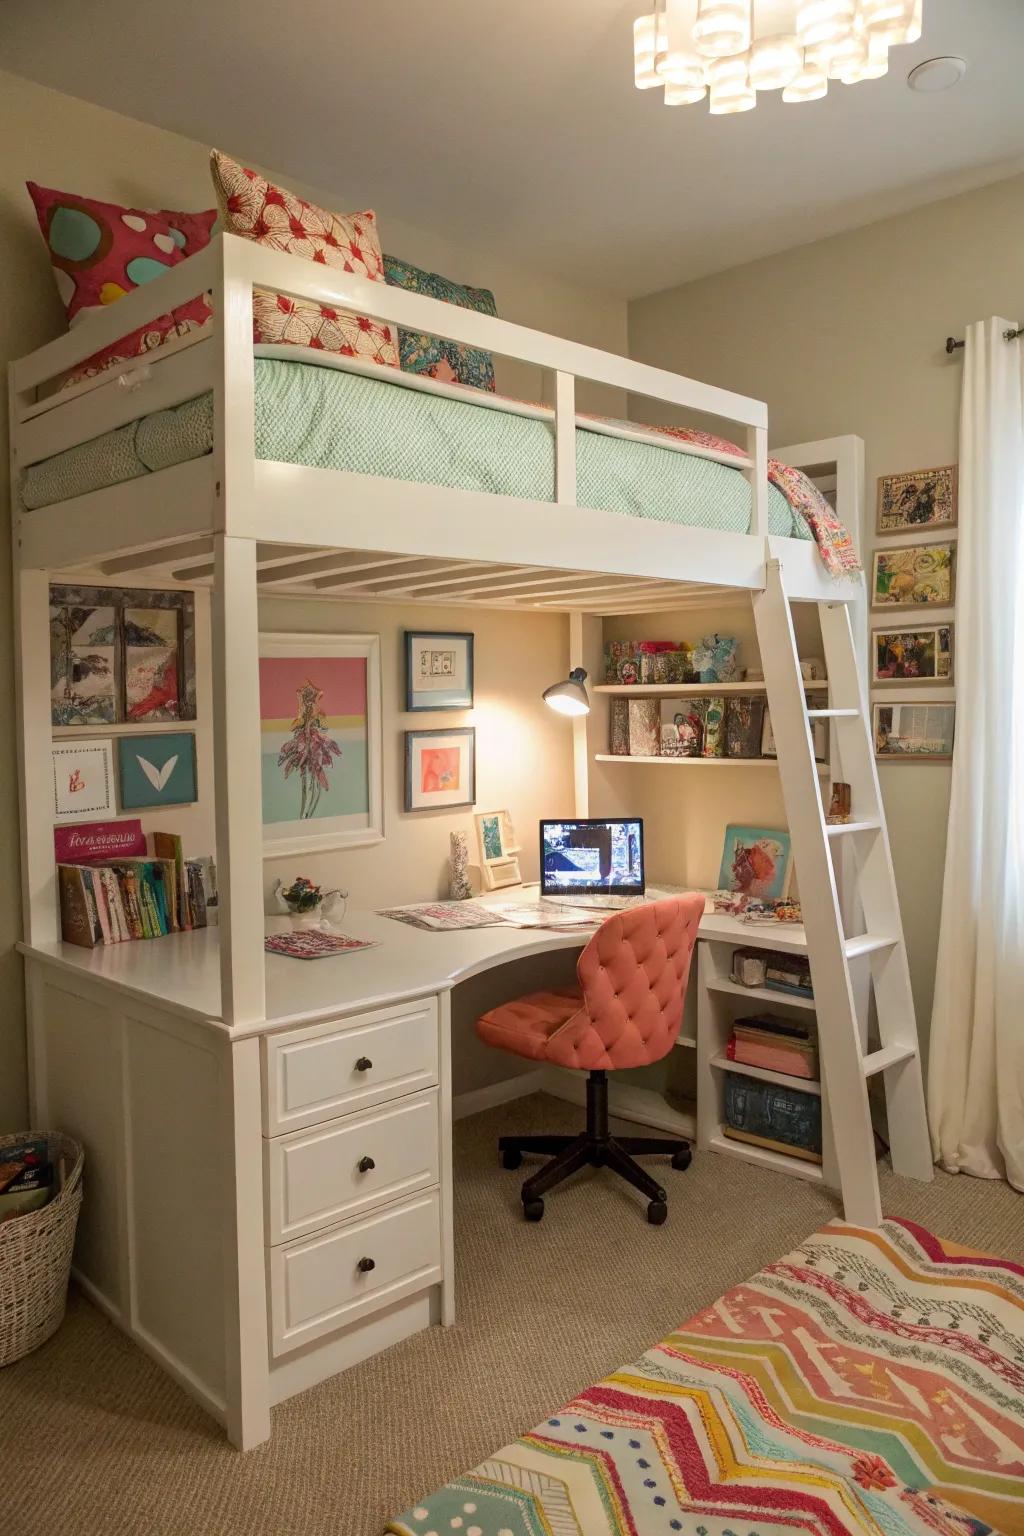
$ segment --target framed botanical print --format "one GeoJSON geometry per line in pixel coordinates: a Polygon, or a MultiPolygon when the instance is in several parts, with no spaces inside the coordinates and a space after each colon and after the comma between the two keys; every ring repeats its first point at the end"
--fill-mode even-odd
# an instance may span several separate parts
{"type": "Polygon", "coordinates": [[[915,703],[877,703],[872,707],[876,758],[881,761],[924,762],[948,762],[952,759],[955,723],[955,702],[919,702],[915,703]]]}
{"type": "Polygon", "coordinates": [[[107,739],[78,742],[66,741],[54,742],[52,749],[53,811],[55,821],[68,821],[80,816],[113,813],[115,808],[113,754],[111,741],[107,739]]]}
{"type": "Polygon", "coordinates": [[[383,839],[383,809],[379,638],[374,635],[304,635],[269,633],[260,635],[260,703],[262,811],[265,857],[370,844],[383,839]]]}
{"type": "Polygon", "coordinates": [[[955,600],[955,546],[951,541],[937,544],[919,544],[876,549],[874,554],[871,607],[875,609],[885,608],[950,607],[955,600]]]}
{"type": "Polygon", "coordinates": [[[954,466],[883,476],[878,481],[877,533],[881,534],[951,528],[957,524],[958,467],[954,466]]]}
{"type": "Polygon", "coordinates": [[[408,712],[472,708],[474,695],[474,634],[465,632],[436,632],[406,631],[406,708],[408,712]]]}
{"type": "Polygon", "coordinates": [[[475,728],[456,728],[436,731],[406,731],[405,736],[405,811],[416,811],[471,806],[476,799],[475,728]]]}
{"type": "Polygon", "coordinates": [[[53,585],[50,589],[51,719],[55,727],[188,721],[196,718],[195,641],[194,597],[191,592],[53,585]]]}
{"type": "Polygon", "coordinates": [[[487,890],[521,883],[521,873],[517,855],[520,851],[509,812],[505,810],[475,815],[483,881],[487,890]]]}
{"type": "Polygon", "coordinates": [[[905,630],[873,630],[871,640],[872,684],[882,685],[939,683],[945,685],[952,684],[954,676],[953,655],[953,624],[909,628],[905,630]]]}

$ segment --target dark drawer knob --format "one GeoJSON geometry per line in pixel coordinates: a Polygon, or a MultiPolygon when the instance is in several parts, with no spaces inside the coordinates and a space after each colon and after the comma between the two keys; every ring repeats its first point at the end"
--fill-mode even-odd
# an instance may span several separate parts
{"type": "Polygon", "coordinates": [[[359,1260],[357,1267],[360,1273],[368,1273],[375,1269],[375,1262],[372,1258],[364,1257],[359,1260]]]}
{"type": "Polygon", "coordinates": [[[372,1157],[368,1156],[364,1156],[358,1163],[358,1172],[365,1173],[374,1170],[376,1165],[372,1157]]]}
{"type": "Polygon", "coordinates": [[[355,1069],[359,1072],[365,1072],[371,1070],[373,1066],[372,1062],[368,1057],[362,1056],[355,1062],[355,1069]]]}

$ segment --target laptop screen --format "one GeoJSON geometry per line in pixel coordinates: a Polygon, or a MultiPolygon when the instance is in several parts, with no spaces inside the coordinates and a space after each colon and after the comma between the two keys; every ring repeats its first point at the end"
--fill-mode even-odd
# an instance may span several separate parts
{"type": "Polygon", "coordinates": [[[540,822],[541,895],[586,894],[643,895],[645,891],[643,848],[643,823],[641,819],[616,820],[544,821],[540,822]]]}

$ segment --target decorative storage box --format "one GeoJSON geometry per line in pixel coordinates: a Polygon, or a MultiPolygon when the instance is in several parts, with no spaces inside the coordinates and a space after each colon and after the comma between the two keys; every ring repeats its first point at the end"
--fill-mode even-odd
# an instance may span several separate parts
{"type": "Polygon", "coordinates": [[[663,756],[720,758],[724,754],[725,700],[721,697],[673,699],[660,700],[660,728],[663,756]]]}
{"type": "Polygon", "coordinates": [[[615,755],[629,755],[629,711],[630,701],[624,697],[618,696],[612,698],[609,716],[609,752],[615,755]]]}
{"type": "Polygon", "coordinates": [[[821,1096],[798,1088],[768,1083],[727,1071],[725,1078],[723,1133],[729,1138],[765,1147],[816,1162],[822,1162],[821,1096]]]}
{"type": "Polygon", "coordinates": [[[628,700],[628,724],[629,754],[633,756],[656,757],[660,755],[661,713],[659,701],[655,698],[644,697],[628,700]]]}
{"type": "Polygon", "coordinates": [[[765,698],[756,696],[734,695],[726,700],[725,739],[725,755],[730,758],[745,759],[760,759],[762,736],[765,711],[765,698]]]}

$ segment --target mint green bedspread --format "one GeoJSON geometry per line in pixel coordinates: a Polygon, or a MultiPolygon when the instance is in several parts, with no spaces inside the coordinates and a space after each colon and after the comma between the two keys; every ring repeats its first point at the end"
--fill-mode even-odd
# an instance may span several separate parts
{"type": "MultiPolygon", "coordinates": [[[[257,458],[356,472],[545,501],[554,501],[554,440],[550,422],[332,368],[258,357],[255,364],[255,437],[257,458]]],[[[619,438],[577,428],[578,503],[582,506],[691,526],[748,532],[751,501],[750,486],[738,469],[647,442],[619,438]]],[[[21,491],[26,508],[35,510],[210,453],[213,440],[213,396],[205,394],[172,409],[157,412],[26,469],[21,491]]],[[[811,533],[777,488],[770,487],[769,523],[772,534],[808,539],[811,533]]]]}

